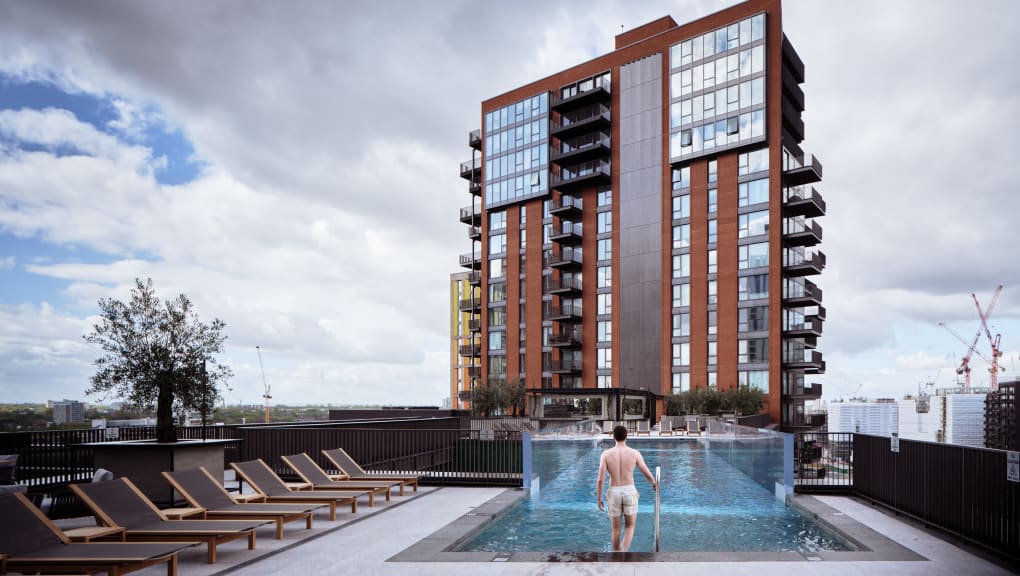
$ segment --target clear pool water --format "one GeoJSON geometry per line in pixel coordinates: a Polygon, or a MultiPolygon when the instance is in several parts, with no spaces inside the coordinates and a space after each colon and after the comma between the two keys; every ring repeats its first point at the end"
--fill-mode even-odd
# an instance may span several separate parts
{"type": "MultiPolygon", "coordinates": [[[[660,551],[792,551],[849,550],[844,542],[796,510],[775,499],[774,493],[731,464],[734,458],[734,447],[725,448],[725,457],[716,455],[701,442],[690,441],[642,440],[630,444],[640,450],[653,473],[656,466],[661,466],[660,551]]],[[[600,453],[612,442],[533,442],[533,467],[541,479],[539,494],[523,500],[457,548],[462,551],[533,552],[597,552],[610,550],[610,521],[597,507],[595,485],[600,453]]],[[[640,495],[638,519],[631,552],[654,551],[654,491],[639,472],[634,471],[640,495]]],[[[755,462],[754,447],[744,447],[736,457],[755,462]]]]}

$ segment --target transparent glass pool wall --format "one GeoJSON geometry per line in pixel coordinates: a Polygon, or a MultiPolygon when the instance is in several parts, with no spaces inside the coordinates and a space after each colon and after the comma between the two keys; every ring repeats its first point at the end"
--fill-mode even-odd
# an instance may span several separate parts
{"type": "MultiPolygon", "coordinates": [[[[709,419],[706,423],[705,435],[676,441],[698,441],[716,457],[720,458],[767,490],[775,493],[776,498],[783,500],[793,493],[793,435],[779,432],[742,426],[721,420],[709,419]]],[[[522,438],[524,445],[524,487],[537,492],[540,488],[545,459],[535,460],[532,443],[553,440],[573,440],[578,442],[577,449],[584,452],[601,443],[607,449],[611,444],[609,437],[603,434],[594,421],[586,420],[557,427],[524,434],[522,438]]],[[[659,438],[648,436],[631,436],[629,440],[638,450],[642,441],[659,438]]],[[[556,472],[544,471],[547,477],[556,472]]]]}
{"type": "Polygon", "coordinates": [[[716,457],[722,458],[760,485],[770,491],[774,490],[777,498],[784,499],[793,492],[793,435],[769,430],[752,428],[718,420],[709,420],[707,424],[707,434],[703,440],[708,450],[716,457]]]}

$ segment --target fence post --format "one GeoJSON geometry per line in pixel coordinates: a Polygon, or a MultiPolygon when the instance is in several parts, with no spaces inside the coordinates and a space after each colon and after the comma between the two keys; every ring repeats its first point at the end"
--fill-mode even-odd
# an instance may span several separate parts
{"type": "Polygon", "coordinates": [[[783,486],[776,485],[776,498],[785,502],[787,497],[793,493],[794,489],[794,435],[789,433],[783,433],[783,486]]]}
{"type": "Polygon", "coordinates": [[[523,488],[527,490],[531,490],[532,478],[532,449],[530,432],[524,430],[521,435],[522,449],[522,466],[523,488]]]}

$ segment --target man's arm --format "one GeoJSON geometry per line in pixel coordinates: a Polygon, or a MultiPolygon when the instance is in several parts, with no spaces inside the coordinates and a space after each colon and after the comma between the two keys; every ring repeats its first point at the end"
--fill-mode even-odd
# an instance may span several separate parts
{"type": "Polygon", "coordinates": [[[598,473],[596,486],[598,507],[600,511],[604,509],[603,498],[603,487],[606,470],[605,452],[603,452],[600,458],[600,463],[598,473]]]}
{"type": "Polygon", "coordinates": [[[640,452],[637,452],[637,464],[640,470],[644,475],[653,487],[656,491],[659,487],[655,481],[654,477],[646,465],[640,452]]]}

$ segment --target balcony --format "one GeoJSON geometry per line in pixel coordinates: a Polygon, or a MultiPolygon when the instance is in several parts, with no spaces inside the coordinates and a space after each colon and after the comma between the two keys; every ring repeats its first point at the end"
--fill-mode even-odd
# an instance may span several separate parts
{"type": "Polygon", "coordinates": [[[555,374],[578,374],[582,372],[582,362],[579,360],[550,360],[543,370],[555,374]]]}
{"type": "Polygon", "coordinates": [[[826,259],[825,254],[819,251],[815,251],[806,255],[802,255],[797,253],[787,255],[784,259],[783,271],[785,275],[794,277],[820,274],[826,265],[826,259]]]}
{"type": "Polygon", "coordinates": [[[583,239],[582,228],[582,224],[579,222],[563,221],[558,229],[555,226],[550,236],[550,241],[565,245],[575,245],[581,243],[583,239]]]}
{"type": "Polygon", "coordinates": [[[811,155],[810,161],[799,167],[795,167],[787,170],[782,174],[783,186],[789,187],[798,186],[819,182],[822,180],[823,170],[821,163],[814,155],[811,155]]]}
{"type": "Polygon", "coordinates": [[[552,110],[563,114],[588,106],[598,103],[605,103],[607,104],[611,102],[611,94],[609,84],[601,82],[590,89],[573,94],[568,97],[560,97],[554,96],[551,105],[552,110]]]}
{"type": "Polygon", "coordinates": [[[481,270],[481,259],[480,255],[471,253],[460,254],[460,265],[465,268],[481,270]]]}
{"type": "Polygon", "coordinates": [[[472,180],[469,185],[469,192],[474,196],[480,196],[482,191],[482,185],[480,180],[472,180]]]}
{"type": "Polygon", "coordinates": [[[788,219],[785,221],[784,232],[782,239],[784,246],[801,246],[803,247],[816,245],[822,241],[822,227],[816,222],[808,222],[798,219],[788,219]]]}
{"type": "Polygon", "coordinates": [[[791,217],[799,216],[813,218],[825,215],[826,211],[826,204],[821,194],[812,187],[796,187],[798,188],[788,189],[785,193],[786,198],[783,208],[783,212],[784,216],[791,217]]]}
{"type": "Polygon", "coordinates": [[[551,135],[561,140],[568,139],[586,132],[591,132],[608,128],[611,124],[611,110],[603,104],[597,104],[574,112],[562,115],[558,125],[554,124],[551,128],[551,135]]]}
{"type": "Polygon", "coordinates": [[[794,389],[792,393],[786,395],[787,398],[810,399],[817,399],[822,397],[822,383],[814,383],[794,389]]]}
{"type": "Polygon", "coordinates": [[[802,358],[784,358],[783,365],[784,369],[801,370],[806,373],[819,374],[824,374],[825,370],[825,364],[822,353],[814,350],[806,351],[802,358]]]}
{"type": "Polygon", "coordinates": [[[561,142],[559,149],[555,149],[551,154],[550,161],[561,166],[584,161],[609,157],[611,150],[610,138],[601,132],[597,132],[582,136],[574,139],[561,142]]]}
{"type": "Polygon", "coordinates": [[[481,273],[476,271],[471,271],[468,275],[468,281],[469,285],[476,286],[480,285],[481,281],[481,273]]]}
{"type": "Polygon", "coordinates": [[[545,292],[548,294],[562,296],[579,296],[582,292],[582,282],[581,278],[573,277],[556,280],[552,280],[551,278],[546,281],[546,288],[545,292]]]}
{"type": "Polygon", "coordinates": [[[465,299],[459,300],[458,305],[459,311],[464,312],[473,312],[477,313],[481,311],[481,298],[476,298],[474,299],[465,299]]]}
{"type": "Polygon", "coordinates": [[[801,116],[801,112],[797,110],[791,99],[784,97],[782,100],[782,122],[787,131],[794,139],[798,143],[802,142],[804,138],[804,123],[801,116]]]}
{"type": "Polygon", "coordinates": [[[822,335],[823,327],[823,323],[821,319],[811,316],[807,316],[802,323],[784,328],[783,333],[783,337],[793,337],[798,338],[805,337],[817,337],[822,335]]]}
{"type": "Polygon", "coordinates": [[[477,366],[473,366],[467,368],[469,378],[474,379],[480,378],[481,372],[481,368],[477,366]]]}
{"type": "Polygon", "coordinates": [[[481,223],[481,209],[477,206],[468,206],[460,209],[460,221],[465,224],[479,226],[481,223]]]}
{"type": "Polygon", "coordinates": [[[822,302],[823,292],[819,287],[809,280],[804,280],[803,288],[795,286],[788,291],[784,291],[783,298],[783,303],[788,307],[820,306],[822,302]]]}
{"type": "Polygon", "coordinates": [[[548,262],[549,267],[560,269],[579,269],[582,265],[582,253],[578,250],[567,247],[562,249],[559,253],[554,253],[550,255],[548,262]]]}
{"type": "Polygon", "coordinates": [[[561,190],[574,189],[588,185],[609,182],[611,178],[611,166],[608,161],[596,160],[561,168],[560,172],[552,177],[551,186],[561,190]]]}
{"type": "Polygon", "coordinates": [[[458,347],[458,352],[459,356],[464,357],[481,357],[481,348],[480,344],[472,344],[470,345],[462,345],[458,347]]]}
{"type": "Polygon", "coordinates": [[[574,329],[564,330],[549,336],[549,346],[557,348],[577,348],[581,347],[583,342],[582,331],[578,328],[572,328],[574,329]]]}
{"type": "Polygon", "coordinates": [[[790,100],[791,104],[798,110],[805,111],[805,100],[803,91],[796,80],[792,72],[788,69],[784,67],[782,74],[782,89],[783,97],[790,100]]]}
{"type": "Polygon", "coordinates": [[[544,318],[548,320],[567,323],[576,323],[582,321],[582,306],[566,303],[559,306],[554,306],[548,303],[544,311],[544,318]]]}
{"type": "Polygon", "coordinates": [[[481,326],[481,319],[473,319],[469,321],[469,332],[480,332],[481,326]]]}
{"type": "Polygon", "coordinates": [[[481,162],[478,160],[468,160],[460,164],[460,176],[465,179],[472,180],[480,178],[481,170],[481,162]]]}
{"type": "Polygon", "coordinates": [[[799,83],[803,83],[805,78],[804,74],[805,68],[803,62],[784,33],[782,47],[782,59],[784,68],[790,71],[794,79],[799,83]]]}
{"type": "Polygon", "coordinates": [[[469,146],[470,147],[475,150],[481,151],[482,147],[482,142],[481,129],[477,129],[470,132],[468,140],[469,146]]]}
{"type": "Polygon", "coordinates": [[[552,202],[550,206],[550,215],[558,217],[562,219],[574,220],[579,219],[582,215],[583,202],[581,198],[567,195],[561,195],[559,199],[552,202]]]}
{"type": "Polygon", "coordinates": [[[467,231],[468,233],[468,237],[472,240],[480,240],[481,236],[481,230],[480,226],[470,226],[467,231]]]}

